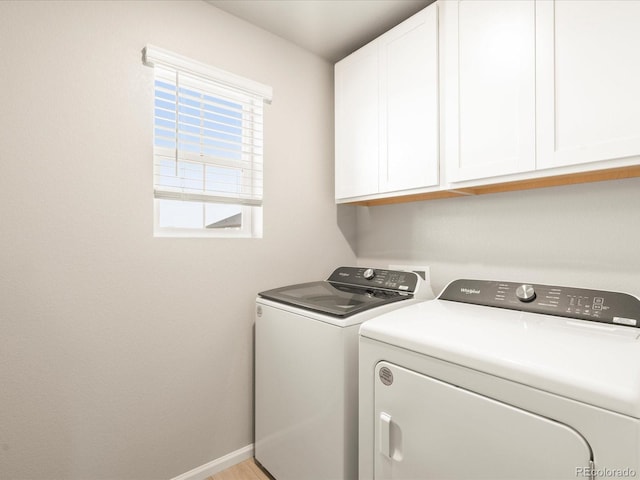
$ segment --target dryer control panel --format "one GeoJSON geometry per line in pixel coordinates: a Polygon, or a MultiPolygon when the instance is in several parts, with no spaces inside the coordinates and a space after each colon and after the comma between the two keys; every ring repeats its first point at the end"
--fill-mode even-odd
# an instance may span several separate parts
{"type": "Polygon", "coordinates": [[[640,328],[640,298],[624,293],[570,287],[481,280],[460,279],[450,283],[438,298],[444,300],[551,315],[640,328]]]}

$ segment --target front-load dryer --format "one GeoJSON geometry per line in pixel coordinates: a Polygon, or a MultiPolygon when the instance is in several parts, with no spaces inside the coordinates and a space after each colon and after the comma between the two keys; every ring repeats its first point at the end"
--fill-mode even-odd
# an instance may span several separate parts
{"type": "Polygon", "coordinates": [[[458,280],[450,284],[438,298],[379,316],[361,325],[359,345],[359,467],[360,479],[509,479],[635,478],[640,474],[640,299],[621,293],[542,285],[523,285],[506,282],[458,280]]]}

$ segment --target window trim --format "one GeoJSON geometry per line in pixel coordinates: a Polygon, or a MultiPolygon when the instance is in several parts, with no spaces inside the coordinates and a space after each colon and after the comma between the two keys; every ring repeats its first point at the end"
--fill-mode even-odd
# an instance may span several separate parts
{"type": "MultiPolygon", "coordinates": [[[[173,149],[155,145],[156,131],[154,126],[153,145],[154,173],[154,236],[183,237],[262,237],[262,187],[264,180],[262,169],[263,163],[254,164],[255,159],[262,157],[263,128],[259,129],[259,153],[249,152],[251,167],[246,167],[243,160],[226,159],[209,163],[216,166],[240,169],[244,185],[250,185],[249,191],[227,196],[223,190],[211,195],[185,191],[183,187],[176,187],[175,191],[168,185],[157,184],[156,180],[158,160],[163,158],[205,165],[210,162],[205,161],[196,153],[190,155],[186,150],[173,149]],[[212,205],[226,203],[241,206],[242,226],[237,228],[207,229],[203,221],[203,228],[160,227],[159,204],[162,200],[195,201],[205,208],[207,203],[212,205]],[[255,174],[259,175],[260,188],[256,194],[255,188],[255,174]],[[200,195],[203,202],[198,202],[200,195]],[[257,171],[255,165],[259,167],[257,171]]],[[[179,89],[178,75],[189,76],[196,87],[202,79],[208,84],[212,83],[223,92],[228,88],[233,96],[239,95],[238,103],[242,106],[242,128],[244,132],[253,130],[255,123],[254,115],[262,116],[262,103],[270,104],[272,99],[272,88],[268,86],[159,48],[148,44],[143,50],[143,63],[154,68],[154,78],[167,78],[167,70],[175,72],[175,86],[179,89]]],[[[243,133],[243,138],[254,135],[243,133]]],[[[251,143],[250,148],[252,151],[256,144],[251,143]]],[[[228,96],[223,93],[220,99],[224,99],[228,96]]]]}

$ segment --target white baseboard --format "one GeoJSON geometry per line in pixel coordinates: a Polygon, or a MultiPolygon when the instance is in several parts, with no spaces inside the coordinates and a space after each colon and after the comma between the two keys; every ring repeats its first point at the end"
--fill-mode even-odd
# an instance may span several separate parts
{"type": "Polygon", "coordinates": [[[244,447],[217,459],[207,463],[175,477],[170,480],[204,480],[211,476],[252,457],[253,457],[254,446],[251,444],[244,447]]]}

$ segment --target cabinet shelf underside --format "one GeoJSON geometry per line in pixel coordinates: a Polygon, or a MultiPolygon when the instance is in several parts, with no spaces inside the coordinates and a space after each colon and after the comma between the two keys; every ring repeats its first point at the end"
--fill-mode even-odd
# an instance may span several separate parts
{"type": "Polygon", "coordinates": [[[461,188],[454,188],[432,192],[403,195],[377,199],[348,202],[348,204],[362,206],[373,206],[429,200],[507,192],[585,183],[640,177],[640,166],[628,166],[594,171],[582,172],[537,178],[461,188]]]}

